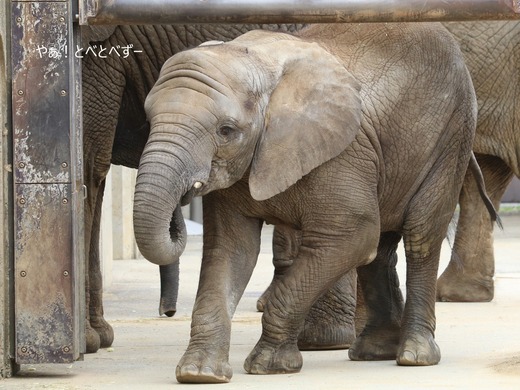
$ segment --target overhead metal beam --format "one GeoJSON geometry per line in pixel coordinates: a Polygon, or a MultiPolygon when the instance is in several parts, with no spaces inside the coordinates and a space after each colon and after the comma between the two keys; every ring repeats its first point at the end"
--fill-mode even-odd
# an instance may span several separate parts
{"type": "Polygon", "coordinates": [[[495,20],[520,19],[520,0],[331,0],[327,1],[317,0],[149,0],[80,0],[80,24],[154,24],[209,23],[319,23],[372,22],[452,21],[495,20]]]}

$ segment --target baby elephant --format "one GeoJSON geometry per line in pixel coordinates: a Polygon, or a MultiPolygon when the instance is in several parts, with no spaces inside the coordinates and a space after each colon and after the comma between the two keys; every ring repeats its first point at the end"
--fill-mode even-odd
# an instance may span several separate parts
{"type": "Polygon", "coordinates": [[[204,247],[199,287],[193,313],[190,343],[176,370],[179,382],[228,382],[233,374],[228,360],[232,316],[255,266],[260,246],[260,233],[263,222],[302,231],[298,253],[291,266],[271,292],[262,317],[262,336],[244,364],[246,372],[258,374],[288,373],[300,371],[303,361],[296,342],[308,311],[319,296],[352,269],[371,263],[360,280],[366,293],[369,323],[350,351],[352,359],[396,359],[399,365],[433,365],[440,361],[440,351],[434,339],[436,278],[441,244],[454,211],[471,152],[476,120],[476,101],[472,84],[457,44],[440,24],[364,24],[312,25],[296,36],[262,31],[252,31],[228,43],[206,45],[174,55],[164,64],[158,80],[144,104],[152,130],[140,162],[135,194],[134,225],[139,249],[148,260],[163,265],[178,259],[187,238],[179,209],[195,196],[204,196],[204,247]],[[394,281],[386,277],[384,261],[374,261],[378,252],[392,251],[402,236],[405,245],[407,266],[407,296],[404,308],[401,300],[390,297],[394,281]]]}

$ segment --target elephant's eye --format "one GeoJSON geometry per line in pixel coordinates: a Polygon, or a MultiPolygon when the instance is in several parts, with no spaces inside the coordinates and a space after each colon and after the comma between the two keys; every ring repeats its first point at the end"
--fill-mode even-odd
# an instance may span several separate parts
{"type": "Polygon", "coordinates": [[[221,126],[219,130],[219,135],[223,136],[224,137],[229,137],[234,131],[234,129],[228,126],[221,126]]]}
{"type": "Polygon", "coordinates": [[[217,130],[218,135],[222,138],[224,142],[227,142],[232,140],[239,136],[240,132],[234,127],[228,125],[224,125],[220,127],[219,126],[218,132],[217,130]]]}

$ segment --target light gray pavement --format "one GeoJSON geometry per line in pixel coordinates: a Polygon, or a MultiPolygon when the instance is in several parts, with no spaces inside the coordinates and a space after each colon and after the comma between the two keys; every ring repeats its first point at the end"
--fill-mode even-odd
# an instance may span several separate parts
{"type": "MultiPolygon", "coordinates": [[[[510,215],[503,215],[504,231],[496,231],[496,297],[491,303],[438,303],[436,339],[441,349],[442,357],[440,365],[429,367],[400,367],[393,361],[371,362],[354,362],[349,360],[346,351],[303,352],[304,365],[301,373],[288,375],[256,376],[246,374],[242,367],[243,362],[259,337],[261,329],[260,314],[255,311],[255,301],[271,280],[272,272],[269,229],[264,234],[261,256],[252,278],[237,310],[233,323],[230,359],[234,372],[231,384],[203,386],[222,386],[228,389],[399,389],[444,388],[467,389],[520,389],[520,212],[510,215]]],[[[177,314],[172,318],[158,318],[159,279],[157,267],[142,259],[114,262],[113,283],[105,292],[105,315],[116,331],[113,348],[85,356],[85,360],[71,365],[47,365],[23,366],[20,375],[0,382],[0,389],[150,389],[199,387],[201,385],[180,385],[175,380],[175,368],[187,345],[190,328],[190,315],[196,292],[201,253],[201,236],[189,236],[187,249],[181,260],[181,287],[177,314]]],[[[443,251],[440,270],[443,270],[449,258],[449,247],[446,243],[443,251]]],[[[401,283],[404,284],[404,255],[401,248],[399,267],[401,283]]]]}

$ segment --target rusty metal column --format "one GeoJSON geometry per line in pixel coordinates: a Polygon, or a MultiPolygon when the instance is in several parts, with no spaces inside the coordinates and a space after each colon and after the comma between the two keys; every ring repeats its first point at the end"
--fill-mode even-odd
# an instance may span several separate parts
{"type": "Polygon", "coordinates": [[[11,14],[12,91],[14,220],[15,359],[18,364],[37,363],[65,363],[77,360],[84,350],[84,317],[83,207],[80,84],[80,64],[74,53],[77,34],[73,21],[72,1],[12,1],[11,14]]]}
{"type": "Polygon", "coordinates": [[[0,8],[0,122],[1,126],[0,151],[0,268],[0,380],[12,376],[16,369],[15,365],[12,360],[12,350],[13,340],[11,328],[13,315],[12,310],[11,277],[10,272],[12,255],[11,257],[12,239],[11,230],[12,200],[10,194],[11,183],[10,178],[10,157],[11,143],[9,137],[9,132],[11,120],[10,101],[10,82],[9,45],[10,29],[8,25],[8,8],[6,3],[1,3],[0,8]]]}

